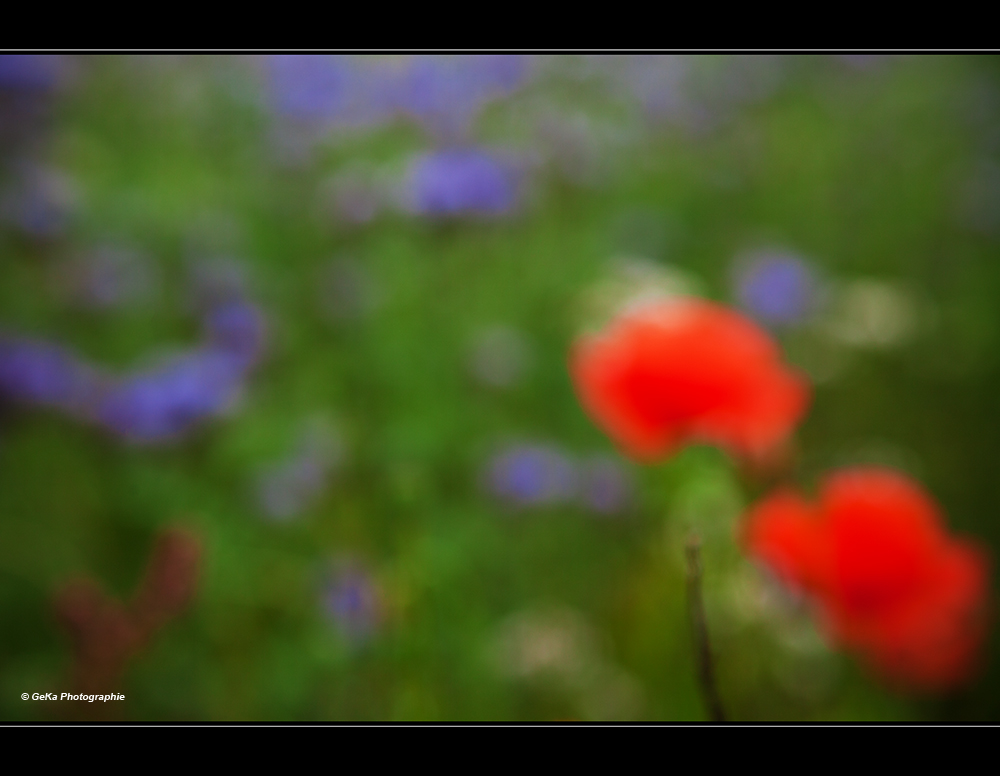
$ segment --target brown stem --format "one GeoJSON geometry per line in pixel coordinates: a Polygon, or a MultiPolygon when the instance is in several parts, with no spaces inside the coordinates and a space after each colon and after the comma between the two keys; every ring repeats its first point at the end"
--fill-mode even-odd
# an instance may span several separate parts
{"type": "MultiPolygon", "coordinates": [[[[145,575],[129,605],[107,594],[93,580],[81,579],[67,585],[55,596],[56,617],[74,640],[74,652],[72,689],[86,694],[105,693],[119,689],[127,663],[149,643],[157,631],[184,610],[194,596],[199,576],[201,544],[194,534],[179,528],[170,528],[160,534],[153,549],[145,575]]],[[[94,717],[115,712],[116,706],[86,703],[73,709],[72,714],[94,717]]]]}
{"type": "Polygon", "coordinates": [[[725,716],[717,690],[714,676],[713,663],[701,590],[701,567],[700,550],[701,542],[697,534],[691,533],[686,545],[688,603],[693,633],[696,657],[698,664],[698,678],[711,720],[715,722],[725,722],[725,716]]]}

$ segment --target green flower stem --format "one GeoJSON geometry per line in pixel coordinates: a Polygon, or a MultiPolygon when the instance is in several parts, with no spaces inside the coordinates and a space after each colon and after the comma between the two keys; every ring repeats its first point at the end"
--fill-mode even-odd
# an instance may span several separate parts
{"type": "Polygon", "coordinates": [[[687,585],[688,603],[693,633],[696,659],[698,664],[698,678],[711,720],[715,722],[722,722],[726,720],[715,682],[713,663],[701,590],[701,579],[702,575],[700,554],[701,540],[697,533],[692,533],[687,540],[685,551],[687,563],[687,585]]]}

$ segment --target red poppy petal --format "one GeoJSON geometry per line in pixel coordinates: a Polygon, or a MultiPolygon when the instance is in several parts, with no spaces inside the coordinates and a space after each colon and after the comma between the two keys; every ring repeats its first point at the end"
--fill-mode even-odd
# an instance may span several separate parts
{"type": "Polygon", "coordinates": [[[787,489],[776,492],[754,507],[745,521],[743,539],[749,553],[769,566],[786,584],[813,593],[824,590],[829,576],[829,558],[823,528],[814,508],[792,491],[787,489]]]}
{"type": "Polygon", "coordinates": [[[946,688],[967,680],[975,668],[978,649],[986,632],[985,606],[988,564],[984,555],[974,546],[961,542],[954,542],[942,551],[933,583],[893,616],[888,616],[868,649],[873,660],[885,674],[909,685],[931,689],[946,688]]]}
{"type": "Polygon", "coordinates": [[[767,334],[750,321],[723,307],[699,300],[677,299],[650,304],[626,313],[611,323],[603,333],[578,339],[571,354],[570,369],[582,405],[595,420],[629,455],[646,461],[666,454],[682,441],[697,440],[720,444],[738,453],[758,453],[784,439],[804,412],[809,399],[806,383],[780,364],[778,350],[767,334]]]}
{"type": "Polygon", "coordinates": [[[780,491],[761,502],[747,517],[746,543],[751,553],[770,565],[782,578],[814,595],[835,641],[857,651],[883,676],[898,684],[921,689],[946,689],[968,679],[976,667],[976,658],[986,632],[988,562],[984,553],[974,545],[948,537],[937,505],[920,486],[897,472],[875,468],[857,468],[836,473],[824,481],[819,508],[813,508],[789,490],[780,491]]]}
{"type": "Polygon", "coordinates": [[[874,468],[858,468],[839,473],[827,479],[821,497],[822,509],[829,522],[834,547],[835,579],[838,601],[854,621],[860,623],[870,616],[877,616],[914,595],[928,584],[945,539],[937,509],[930,497],[912,482],[895,472],[874,468]]]}
{"type": "Polygon", "coordinates": [[[760,456],[780,443],[787,437],[791,428],[804,414],[809,402],[809,391],[805,382],[787,371],[775,368],[748,384],[744,395],[730,405],[707,414],[694,425],[694,435],[707,441],[713,441],[744,456],[760,456]]]}

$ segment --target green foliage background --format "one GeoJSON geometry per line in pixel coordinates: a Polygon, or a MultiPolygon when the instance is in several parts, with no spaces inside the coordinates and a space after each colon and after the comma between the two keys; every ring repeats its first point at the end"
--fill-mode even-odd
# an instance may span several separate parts
{"type": "MultiPolygon", "coordinates": [[[[577,404],[565,367],[582,293],[606,276],[612,256],[634,253],[697,276],[708,296],[730,304],[733,257],[748,248],[777,244],[802,254],[835,282],[872,278],[905,286],[921,304],[921,324],[912,340],[890,351],[843,350],[838,375],[817,384],[811,412],[798,434],[798,481],[807,486],[831,466],[876,459],[909,468],[940,501],[953,529],[998,549],[1000,234],[970,228],[962,211],[965,180],[1000,152],[998,71],[995,58],[903,56],[859,70],[827,56],[790,58],[781,88],[701,133],[669,125],[639,132],[636,118],[586,82],[550,80],[487,110],[479,136],[517,145],[520,117],[539,101],[586,113],[622,132],[592,182],[574,183],[544,164],[534,170],[531,205],[510,220],[430,223],[390,212],[361,227],[339,223],[318,205],[317,191],[330,175],[357,161],[392,168],[429,141],[406,122],[320,141],[303,162],[279,160],[251,58],[82,57],[74,86],[58,98],[42,157],[80,184],[80,209],[66,238],[40,246],[8,229],[0,234],[0,324],[4,329],[58,340],[103,363],[126,367],[162,345],[194,343],[198,326],[183,304],[191,256],[241,258],[271,326],[268,358],[250,382],[238,412],[164,448],[137,448],[48,411],[6,406],[0,419],[0,719],[51,719],[45,703],[20,701],[20,692],[64,691],[71,652],[52,615],[51,594],[65,578],[86,573],[120,597],[134,590],[158,528],[180,522],[203,536],[206,564],[195,605],[128,667],[119,716],[137,720],[404,720],[703,719],[684,604],[682,537],[692,524],[705,535],[706,594],[722,698],[736,720],[994,720],[1000,714],[996,638],[987,643],[981,679],[947,698],[900,695],[885,688],[850,657],[824,648],[807,613],[767,599],[765,585],[741,557],[732,532],[742,506],[759,494],[721,452],[695,447],[660,465],[635,468],[636,497],[627,515],[601,519],[572,506],[514,513],[482,492],[478,476],[494,447],[506,438],[552,441],[579,455],[613,450],[577,404]],[[154,257],[164,279],[153,303],[107,314],[72,309],[51,290],[51,266],[66,255],[109,239],[135,246],[154,257]],[[251,488],[254,471],[288,453],[304,417],[332,417],[345,439],[345,460],[322,497],[294,522],[262,519],[251,488]],[[383,596],[382,622],[370,641],[352,644],[323,613],[319,595],[329,562],[354,557],[369,569],[383,596]],[[468,342],[480,327],[500,323],[523,331],[534,351],[524,383],[505,392],[482,387],[468,376],[468,342]],[[547,623],[575,643],[582,668],[514,675],[497,662],[498,645],[523,618],[547,623]],[[370,316],[338,324],[324,316],[317,289],[330,260],[349,256],[369,272],[381,300],[370,316]]],[[[806,363],[823,344],[813,332],[782,333],[790,360],[806,363]]],[[[986,192],[974,207],[1000,209],[1000,191],[986,192]]]]}

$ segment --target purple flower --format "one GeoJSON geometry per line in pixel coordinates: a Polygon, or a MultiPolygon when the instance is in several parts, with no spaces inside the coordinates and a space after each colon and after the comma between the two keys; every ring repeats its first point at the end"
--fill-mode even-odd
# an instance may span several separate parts
{"type": "Polygon", "coordinates": [[[633,484],[629,473],[620,461],[608,456],[595,456],[584,462],[580,468],[580,497],[585,506],[595,512],[608,515],[622,512],[631,503],[633,484]]]}
{"type": "Polygon", "coordinates": [[[274,108],[280,113],[297,117],[316,118],[328,118],[342,112],[347,106],[347,94],[352,71],[344,56],[297,55],[272,55],[265,59],[269,78],[274,108]]]}
{"type": "Polygon", "coordinates": [[[216,348],[207,348],[186,354],[155,370],[122,379],[104,395],[98,409],[98,421],[113,431],[135,442],[154,443],[171,439],[188,431],[199,422],[222,413],[233,403],[241,388],[244,372],[239,358],[216,348]]]}
{"type": "Polygon", "coordinates": [[[296,54],[267,56],[266,60],[272,103],[278,113],[292,118],[352,125],[376,123],[389,117],[392,108],[385,98],[386,89],[379,72],[371,68],[366,68],[348,56],[296,54]]]}
{"type": "Polygon", "coordinates": [[[155,443],[171,440],[191,430],[198,423],[226,412],[238,397],[250,369],[260,359],[264,337],[264,322],[259,310],[234,294],[216,294],[204,321],[208,344],[177,356],[155,368],[118,377],[107,376],[62,348],[48,343],[0,337],[0,397],[53,406],[101,426],[132,441],[142,443],[155,443]]]}
{"type": "Polygon", "coordinates": [[[378,590],[370,575],[354,564],[344,564],[332,577],[325,587],[322,596],[323,607],[327,616],[331,618],[344,637],[350,642],[357,643],[367,640],[374,632],[378,625],[380,617],[380,598],[378,590]]]}
{"type": "Polygon", "coordinates": [[[76,194],[72,180],[57,171],[41,169],[27,165],[20,171],[20,180],[0,193],[0,218],[12,225],[31,238],[46,239],[58,237],[66,230],[74,210],[76,194]]]}
{"type": "Polygon", "coordinates": [[[818,290],[816,278],[808,266],[795,256],[779,253],[761,253],[749,257],[737,273],[737,294],[740,304],[752,314],[766,323],[776,325],[788,325],[801,322],[814,312],[818,301],[818,290]]]}
{"type": "Polygon", "coordinates": [[[174,358],[160,367],[118,379],[103,395],[97,414],[98,422],[121,436],[138,443],[156,443],[173,439],[189,431],[199,423],[225,413],[239,396],[248,373],[261,357],[265,343],[265,321],[259,309],[242,298],[242,278],[235,265],[217,265],[205,268],[196,279],[202,304],[207,308],[203,322],[207,341],[205,345],[174,358]]]}
{"type": "Polygon", "coordinates": [[[61,57],[56,55],[22,54],[0,54],[0,89],[6,89],[26,91],[49,91],[58,85],[65,64],[61,57]]]}
{"type": "Polygon", "coordinates": [[[490,464],[487,476],[488,487],[495,496],[518,506],[540,506],[556,504],[570,500],[576,492],[578,477],[574,464],[558,450],[550,447],[533,445],[511,447],[498,455],[490,464]]]}
{"type": "Polygon", "coordinates": [[[241,369],[248,369],[258,361],[264,349],[266,329],[263,316],[255,306],[243,301],[236,300],[220,304],[212,308],[205,317],[204,321],[208,342],[210,347],[233,358],[241,369]]]}
{"type": "Polygon", "coordinates": [[[697,120],[697,109],[691,103],[688,93],[689,66],[687,60],[676,55],[633,56],[627,63],[625,77],[627,89],[637,99],[648,116],[653,120],[672,120],[684,123],[692,123],[697,120]]]}
{"type": "Polygon", "coordinates": [[[67,350],[48,343],[29,340],[0,340],[0,395],[13,400],[56,407],[75,413],[85,413],[100,389],[101,379],[97,372],[78,359],[67,350]]]}
{"type": "Polygon", "coordinates": [[[350,125],[368,125],[390,120],[396,113],[412,116],[435,132],[450,137],[463,136],[483,106],[489,101],[511,92],[523,83],[528,73],[526,58],[521,56],[489,55],[448,57],[434,56],[413,56],[403,65],[389,61],[362,61],[343,55],[278,55],[266,57],[266,67],[273,108],[278,114],[292,118],[350,125]]]}
{"type": "Polygon", "coordinates": [[[471,149],[451,149],[422,155],[412,161],[405,185],[405,195],[411,209],[418,214],[436,217],[451,217],[471,214],[498,215],[510,212],[518,202],[518,181],[512,170],[488,153],[471,149]]]}
{"type": "Polygon", "coordinates": [[[92,420],[133,441],[155,443],[179,436],[200,421],[223,413],[238,395],[244,375],[243,365],[238,357],[218,349],[208,348],[186,354],[155,370],[115,379],[108,377],[62,348],[47,343],[24,340],[2,340],[0,344],[0,395],[13,400],[56,407],[82,419],[92,420]]]}
{"type": "Polygon", "coordinates": [[[6,168],[14,160],[17,154],[37,149],[39,139],[52,114],[53,99],[65,80],[67,73],[66,60],[60,56],[25,54],[0,54],[0,160],[6,168]]]}
{"type": "Polygon", "coordinates": [[[394,102],[397,108],[413,116],[440,135],[453,138],[464,136],[483,106],[490,101],[513,91],[523,83],[528,73],[526,57],[513,55],[480,55],[455,57],[423,56],[414,57],[394,88],[394,102]]]}

